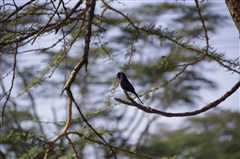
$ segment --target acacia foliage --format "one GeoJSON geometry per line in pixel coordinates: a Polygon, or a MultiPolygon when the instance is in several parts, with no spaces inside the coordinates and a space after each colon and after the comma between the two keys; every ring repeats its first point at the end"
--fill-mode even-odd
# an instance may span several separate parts
{"type": "MultiPolygon", "coordinates": [[[[193,108],[198,105],[200,98],[199,91],[205,88],[217,89],[217,85],[202,74],[209,62],[214,63],[235,74],[239,74],[239,59],[227,59],[224,53],[217,51],[210,42],[210,35],[216,33],[218,28],[225,20],[224,16],[211,12],[212,3],[199,4],[196,0],[194,5],[184,5],[172,3],[160,3],[143,5],[130,9],[119,9],[113,2],[97,1],[76,1],[70,3],[61,0],[56,2],[50,1],[43,2],[33,1],[22,2],[17,5],[14,1],[4,4],[1,14],[1,35],[0,42],[2,78],[1,82],[3,93],[1,100],[3,100],[1,130],[1,139],[4,149],[0,151],[3,157],[36,158],[73,157],[80,158],[88,158],[89,156],[110,158],[117,157],[135,156],[145,158],[152,158],[143,152],[135,153],[136,148],[142,145],[141,141],[146,138],[153,123],[157,123],[160,116],[151,116],[147,113],[142,113],[137,109],[121,105],[126,103],[125,96],[121,96],[117,87],[117,81],[113,78],[120,69],[126,72],[135,84],[141,86],[136,88],[149,107],[164,111],[169,108],[175,108],[187,106],[193,108]],[[42,119],[39,114],[43,111],[52,117],[50,121],[42,119]],[[114,100],[115,95],[121,97],[120,103],[114,100]],[[135,137],[137,147],[133,146],[131,142],[135,137]],[[90,146],[92,150],[90,154],[86,152],[90,146]],[[201,46],[202,40],[207,44],[201,46]],[[175,16],[168,17],[170,13],[175,16]],[[62,99],[58,98],[62,93],[62,99]],[[61,115],[67,115],[67,119],[61,115]],[[140,135],[136,139],[136,133],[140,135]]],[[[231,91],[230,96],[239,86],[238,82],[231,91]]],[[[169,157],[178,155],[172,152],[169,157]]],[[[164,153],[157,155],[164,158],[164,153]]],[[[217,103],[209,108],[217,107],[217,103]]],[[[200,109],[200,113],[207,111],[200,109]]],[[[220,102],[224,100],[220,98],[220,102]]]]}

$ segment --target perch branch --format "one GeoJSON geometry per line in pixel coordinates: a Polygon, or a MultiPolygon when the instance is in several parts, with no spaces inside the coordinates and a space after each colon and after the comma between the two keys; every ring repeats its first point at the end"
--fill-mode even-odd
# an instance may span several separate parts
{"type": "Polygon", "coordinates": [[[198,110],[190,112],[178,113],[173,113],[161,111],[153,108],[144,106],[139,104],[132,99],[125,91],[125,93],[127,97],[130,101],[130,102],[123,100],[119,98],[114,98],[115,100],[119,102],[127,105],[136,107],[141,110],[147,113],[156,114],[161,115],[167,117],[181,117],[192,116],[197,115],[206,111],[217,106],[224,101],[229,97],[235,92],[237,91],[240,86],[240,81],[238,81],[232,88],[219,98],[211,103],[210,103],[207,105],[198,110]]]}

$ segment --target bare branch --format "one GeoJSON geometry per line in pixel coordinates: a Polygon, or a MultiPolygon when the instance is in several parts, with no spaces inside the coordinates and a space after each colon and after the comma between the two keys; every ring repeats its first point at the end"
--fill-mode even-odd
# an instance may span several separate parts
{"type": "Polygon", "coordinates": [[[195,0],[196,6],[198,12],[199,18],[202,24],[202,27],[204,31],[206,42],[206,54],[208,54],[209,46],[209,40],[207,28],[205,24],[204,20],[202,16],[201,11],[198,0],[195,0]]]}
{"type": "Polygon", "coordinates": [[[2,23],[8,20],[16,14],[25,7],[29,5],[36,0],[30,0],[30,1],[19,7],[16,7],[16,10],[13,12],[7,17],[1,20],[0,23],[2,23]]]}
{"type": "Polygon", "coordinates": [[[79,159],[80,159],[80,158],[76,149],[70,138],[69,139],[68,134],[65,135],[69,142],[69,143],[71,146],[74,152],[76,158],[79,159]]]}
{"type": "Polygon", "coordinates": [[[74,98],[70,89],[66,89],[67,93],[69,97],[70,98],[72,99],[79,113],[83,120],[92,131],[107,145],[112,152],[115,159],[117,159],[116,155],[114,151],[111,147],[101,135],[94,129],[84,116],[81,110],[80,109],[80,108],[76,102],[74,98]]]}
{"type": "Polygon", "coordinates": [[[190,112],[178,113],[173,113],[161,111],[153,108],[144,106],[139,104],[132,99],[127,93],[125,93],[127,97],[131,102],[126,101],[119,98],[113,98],[117,101],[127,105],[136,107],[141,110],[147,113],[156,114],[168,117],[181,117],[192,116],[200,114],[208,110],[217,106],[229,97],[235,92],[237,91],[240,86],[240,81],[238,81],[233,87],[222,96],[218,99],[200,109],[195,111],[190,112]]]}
{"type": "MultiPolygon", "coordinates": [[[[82,3],[82,0],[80,1],[75,5],[71,11],[66,17],[65,19],[58,24],[56,28],[59,26],[62,26],[63,23],[64,25],[66,21],[69,20],[70,17],[82,3]]],[[[49,26],[50,22],[56,13],[58,8],[57,8],[54,13],[53,15],[49,20],[46,25],[39,30],[35,38],[32,43],[33,44],[37,37],[41,34],[45,32],[46,32],[46,28],[49,26]]],[[[59,7],[61,2],[60,1],[58,6],[59,7]]]]}
{"type": "Polygon", "coordinates": [[[51,17],[49,19],[45,26],[41,28],[41,31],[40,29],[36,36],[34,40],[32,41],[32,45],[33,44],[38,36],[44,31],[51,21],[57,12],[60,6],[61,2],[59,1],[57,8],[55,8],[55,10],[51,17]]]}

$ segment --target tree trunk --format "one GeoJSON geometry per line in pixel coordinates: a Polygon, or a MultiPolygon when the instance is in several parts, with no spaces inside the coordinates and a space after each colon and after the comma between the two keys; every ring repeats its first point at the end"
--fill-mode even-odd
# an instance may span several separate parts
{"type": "Polygon", "coordinates": [[[227,6],[229,10],[233,20],[239,32],[239,36],[240,34],[240,0],[225,0],[227,6]]]}

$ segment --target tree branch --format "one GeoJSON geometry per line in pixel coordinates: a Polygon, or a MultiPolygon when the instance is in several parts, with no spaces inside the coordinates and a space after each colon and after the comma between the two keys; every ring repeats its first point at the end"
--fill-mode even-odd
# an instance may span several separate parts
{"type": "Polygon", "coordinates": [[[85,69],[87,72],[88,58],[90,45],[92,30],[92,22],[94,17],[94,13],[96,2],[96,0],[92,0],[92,3],[89,2],[91,1],[87,1],[86,4],[86,8],[90,7],[89,15],[89,19],[87,27],[87,31],[85,37],[85,41],[84,54],[83,58],[85,61],[85,69]]]}
{"type": "MultiPolygon", "coordinates": [[[[142,157],[140,158],[154,159],[154,157],[149,156],[141,154],[134,152],[124,149],[121,147],[119,147],[112,145],[109,144],[110,147],[116,149],[116,150],[120,150],[120,151],[128,153],[135,156],[142,157]]],[[[106,144],[102,142],[91,138],[86,136],[83,134],[76,132],[68,132],[68,134],[73,134],[78,135],[78,136],[83,138],[83,139],[91,141],[95,143],[98,143],[100,145],[107,146],[106,144]]]]}
{"type": "Polygon", "coordinates": [[[161,111],[153,108],[144,106],[139,104],[132,99],[125,91],[125,93],[127,97],[130,101],[130,102],[123,100],[119,98],[114,98],[115,100],[119,102],[127,105],[136,107],[141,110],[147,113],[156,114],[161,115],[167,117],[181,117],[192,116],[197,115],[206,111],[217,106],[229,97],[235,92],[237,91],[240,86],[240,81],[238,81],[233,87],[222,96],[218,99],[198,110],[190,112],[178,113],[173,113],[161,111]]]}
{"type": "Polygon", "coordinates": [[[206,41],[206,53],[204,54],[208,54],[209,44],[209,39],[206,24],[205,26],[205,22],[202,16],[201,11],[198,0],[195,0],[196,6],[198,12],[199,18],[202,24],[202,28],[203,28],[206,41]]]}

